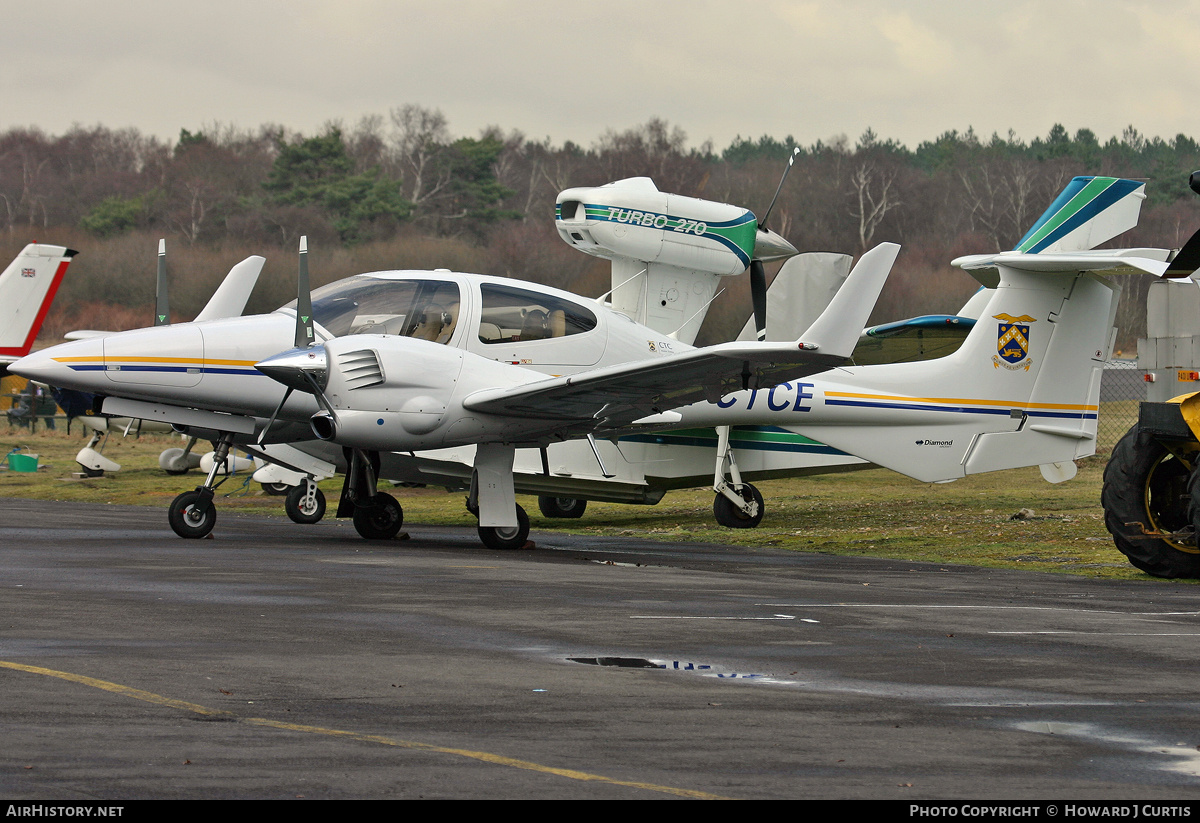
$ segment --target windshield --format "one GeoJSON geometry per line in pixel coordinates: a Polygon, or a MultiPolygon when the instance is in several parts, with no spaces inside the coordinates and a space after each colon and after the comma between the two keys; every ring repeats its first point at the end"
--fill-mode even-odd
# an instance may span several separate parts
{"type": "MultiPolygon", "coordinates": [[[[335,337],[366,333],[399,335],[444,343],[448,342],[457,324],[461,304],[458,284],[450,281],[402,279],[384,279],[367,275],[359,275],[324,286],[314,291],[312,297],[314,320],[335,337]]],[[[283,308],[296,309],[294,299],[283,308]]]]}

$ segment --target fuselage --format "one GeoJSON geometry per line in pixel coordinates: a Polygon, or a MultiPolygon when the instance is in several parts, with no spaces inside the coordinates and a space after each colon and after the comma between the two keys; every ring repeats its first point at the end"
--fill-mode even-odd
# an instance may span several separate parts
{"type": "MultiPolygon", "coordinates": [[[[592,301],[552,288],[510,279],[449,272],[399,271],[359,275],[326,286],[312,293],[317,343],[351,335],[380,335],[406,337],[463,351],[466,356],[506,364],[527,372],[518,379],[529,381],[548,375],[567,375],[594,368],[654,358],[691,348],[592,301]]],[[[294,334],[295,308],[286,305],[273,313],[140,329],[62,344],[22,358],[13,371],[55,386],[104,395],[267,419],[284,396],[285,388],[255,368],[255,364],[288,348],[294,334]]],[[[320,408],[312,394],[292,392],[277,417],[284,421],[306,421],[320,408]]]]}

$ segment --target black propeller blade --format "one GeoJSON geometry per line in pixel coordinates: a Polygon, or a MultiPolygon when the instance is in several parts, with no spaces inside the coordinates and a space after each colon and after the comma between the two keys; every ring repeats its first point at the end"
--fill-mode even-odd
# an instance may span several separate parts
{"type": "MultiPolygon", "coordinates": [[[[1170,278],[1182,278],[1189,277],[1200,268],[1200,231],[1196,231],[1170,261],[1169,270],[1162,276],[1170,278]]],[[[1193,171],[1189,178],[1189,188],[1200,195],[1200,171],[1193,171]]]]}
{"type": "Polygon", "coordinates": [[[158,249],[156,292],[156,308],[154,326],[164,326],[170,324],[165,245],[165,239],[160,239],[158,249]]]}
{"type": "MultiPolygon", "coordinates": [[[[771,202],[763,217],[758,223],[759,230],[768,236],[756,238],[755,253],[750,265],[750,284],[755,324],[758,342],[766,341],[767,284],[763,261],[765,254],[779,253],[781,245],[791,247],[783,239],[765,227],[774,208],[785,181],[797,157],[802,150],[798,147],[794,147],[771,202]],[[770,240],[770,243],[762,243],[763,240],[770,240]]],[[[789,254],[796,253],[793,247],[789,254]]],[[[789,256],[785,249],[783,256],[789,256]]]]}
{"type": "Polygon", "coordinates": [[[260,445],[293,391],[297,389],[314,394],[320,406],[336,420],[336,415],[321,387],[310,372],[316,366],[318,373],[324,373],[325,354],[323,349],[310,351],[315,341],[309,274],[307,236],[302,236],[300,240],[295,336],[293,349],[269,359],[265,363],[275,362],[284,364],[259,369],[285,385],[285,392],[257,439],[260,445]],[[298,358],[302,353],[306,357],[298,358]]]}
{"type": "Polygon", "coordinates": [[[299,257],[298,288],[298,295],[296,315],[296,334],[294,344],[296,348],[303,348],[312,344],[314,340],[311,297],[309,279],[307,236],[302,236],[300,240],[299,257]]]}
{"type": "Polygon", "coordinates": [[[767,286],[764,264],[760,259],[756,258],[751,261],[750,268],[750,284],[754,318],[758,342],[764,342],[766,338],[767,286]]]}
{"type": "Polygon", "coordinates": [[[759,223],[760,227],[765,226],[776,203],[785,181],[794,163],[796,156],[800,154],[801,150],[798,146],[793,148],[793,153],[789,156],[788,161],[776,191],[770,204],[762,219],[759,223]]]}

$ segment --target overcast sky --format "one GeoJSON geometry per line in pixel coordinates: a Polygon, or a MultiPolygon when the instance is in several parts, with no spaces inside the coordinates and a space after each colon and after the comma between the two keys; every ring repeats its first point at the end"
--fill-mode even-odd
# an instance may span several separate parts
{"type": "Polygon", "coordinates": [[[1200,135],[1200,2],[1179,0],[1005,0],[947,0],[802,2],[798,0],[609,0],[599,3],[534,0],[153,0],[17,0],[1,0],[0,130],[31,125],[59,135],[75,124],[133,128],[171,140],[216,122],[251,128],[273,122],[310,135],[335,118],[348,124],[410,102],[443,111],[454,136],[474,136],[487,125],[589,146],[608,129],[623,130],[657,116],[686,131],[692,147],[711,139],[718,151],[738,136],[794,136],[804,145],[845,133],[853,142],[867,127],[912,147],[947,130],[972,127],[984,137],[1011,129],[1023,140],[1045,135],[1056,121],[1071,131],[1089,127],[1104,141],[1131,124],[1146,136],[1200,135]]]}

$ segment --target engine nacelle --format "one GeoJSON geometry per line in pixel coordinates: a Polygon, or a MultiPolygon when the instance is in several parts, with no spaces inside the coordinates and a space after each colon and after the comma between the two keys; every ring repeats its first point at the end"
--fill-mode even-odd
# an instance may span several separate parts
{"type": "Polygon", "coordinates": [[[583,252],[610,260],[626,258],[726,276],[739,274],[747,268],[756,249],[757,221],[753,213],[741,207],[661,192],[648,177],[636,177],[593,188],[571,188],[559,193],[556,205],[556,227],[565,242],[583,252]]]}
{"type": "Polygon", "coordinates": [[[580,251],[612,261],[610,301],[614,309],[651,328],[686,343],[692,343],[717,292],[721,277],[739,275],[755,260],[768,261],[786,258],[798,253],[792,245],[774,232],[758,229],[756,216],[746,208],[661,192],[648,177],[625,179],[596,188],[571,188],[558,194],[555,224],[563,240],[580,251]]]}
{"type": "Polygon", "coordinates": [[[428,448],[430,444],[422,438],[435,428],[441,420],[440,414],[432,426],[428,426],[428,419],[422,419],[417,427],[426,431],[412,431],[412,420],[410,415],[398,412],[345,409],[336,411],[336,418],[326,411],[319,412],[312,417],[310,424],[314,434],[318,439],[327,441],[336,440],[339,445],[370,450],[387,451],[428,448]]]}

